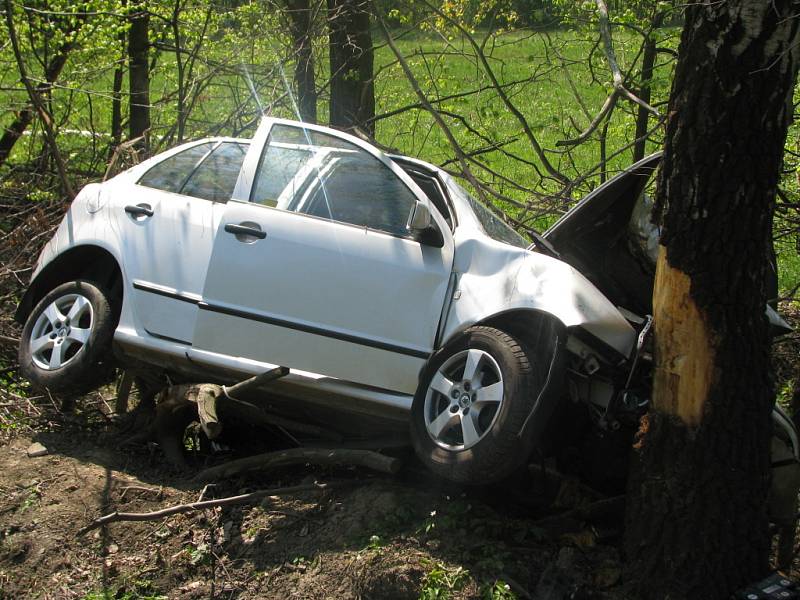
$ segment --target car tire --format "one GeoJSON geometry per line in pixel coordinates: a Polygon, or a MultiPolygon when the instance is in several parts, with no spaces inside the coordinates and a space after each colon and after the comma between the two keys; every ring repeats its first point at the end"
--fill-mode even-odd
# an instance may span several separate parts
{"type": "Polygon", "coordinates": [[[62,284],[51,291],[40,300],[27,318],[22,334],[18,354],[21,372],[36,388],[44,388],[63,396],[73,396],[85,393],[109,381],[113,375],[113,360],[111,352],[111,343],[116,324],[116,315],[113,309],[110,295],[102,286],[89,281],[77,280],[62,284]]]}
{"type": "Polygon", "coordinates": [[[519,435],[544,384],[544,378],[538,374],[521,342],[507,333],[492,327],[479,326],[468,329],[434,354],[423,371],[411,410],[411,437],[417,455],[436,475],[457,483],[472,485],[484,485],[504,479],[525,463],[531,452],[534,441],[530,435],[519,435]]]}

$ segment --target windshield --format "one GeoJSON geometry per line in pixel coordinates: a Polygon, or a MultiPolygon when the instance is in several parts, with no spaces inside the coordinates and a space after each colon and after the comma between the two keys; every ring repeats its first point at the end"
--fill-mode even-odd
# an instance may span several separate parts
{"type": "Polygon", "coordinates": [[[449,182],[452,189],[463,198],[467,200],[474,214],[485,233],[493,239],[505,243],[522,248],[526,248],[530,245],[530,241],[528,241],[478,200],[474,198],[452,179],[449,182]]]}

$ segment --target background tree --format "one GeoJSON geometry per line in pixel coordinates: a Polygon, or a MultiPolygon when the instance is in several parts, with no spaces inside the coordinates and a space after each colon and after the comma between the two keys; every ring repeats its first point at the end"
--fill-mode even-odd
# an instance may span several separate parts
{"type": "MultiPolygon", "coordinates": [[[[129,134],[131,139],[142,137],[141,147],[146,154],[149,145],[147,138],[151,126],[150,115],[150,68],[148,60],[150,47],[149,36],[149,15],[145,0],[131,1],[130,14],[130,25],[128,37],[129,81],[129,134]]],[[[184,118],[180,114],[179,119],[184,118]]]]}
{"type": "Polygon", "coordinates": [[[768,327],[764,312],[773,209],[787,129],[792,117],[791,99],[797,70],[798,32],[797,3],[786,0],[767,3],[742,0],[719,3],[692,2],[687,9],[670,103],[664,155],[658,182],[657,205],[662,211],[662,235],[654,295],[656,371],[650,412],[641,427],[637,448],[639,463],[629,489],[626,540],[629,579],[642,598],[727,598],[731,592],[766,575],[770,548],[766,508],[769,479],[770,414],[774,396],[770,376],[768,327]]]}
{"type": "Polygon", "coordinates": [[[316,10],[318,3],[311,4],[308,0],[286,0],[286,12],[292,39],[295,65],[294,72],[294,80],[299,114],[302,120],[311,123],[317,123],[317,97],[313,43],[315,35],[314,26],[316,19],[316,10]]]}
{"type": "Polygon", "coordinates": [[[375,114],[375,99],[373,75],[373,46],[372,42],[369,5],[366,0],[328,0],[329,53],[330,67],[330,100],[329,119],[330,125],[344,129],[360,128],[371,135],[374,131],[372,119],[375,114]]]}

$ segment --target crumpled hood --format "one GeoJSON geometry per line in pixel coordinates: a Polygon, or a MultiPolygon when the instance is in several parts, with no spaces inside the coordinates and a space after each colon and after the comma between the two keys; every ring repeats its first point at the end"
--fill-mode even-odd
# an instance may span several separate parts
{"type": "Polygon", "coordinates": [[[655,171],[661,159],[661,153],[657,153],[643,159],[590,193],[543,234],[545,238],[559,253],[561,260],[573,266],[585,276],[614,303],[641,315],[652,313],[652,290],[654,278],[653,266],[647,254],[648,246],[652,244],[653,225],[649,221],[649,211],[642,209],[642,192],[655,171]]]}

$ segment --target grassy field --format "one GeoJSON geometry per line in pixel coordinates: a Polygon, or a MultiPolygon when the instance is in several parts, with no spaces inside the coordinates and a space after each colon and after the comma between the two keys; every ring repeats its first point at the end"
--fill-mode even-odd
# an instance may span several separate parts
{"type": "MultiPolygon", "coordinates": [[[[456,35],[448,37],[417,30],[393,33],[427,97],[434,99],[475,92],[438,103],[458,143],[470,153],[498,143],[502,149],[481,152],[471,167],[477,176],[510,201],[494,199],[497,207],[517,218],[520,204],[533,204],[536,228],[544,229],[571,203],[546,198],[560,187],[537,172],[539,161],[518,120],[494,90],[466,38],[456,35]]],[[[571,179],[587,173],[593,173],[572,195],[574,201],[600,182],[601,146],[597,131],[586,143],[568,151],[557,146],[557,141],[574,138],[598,112],[610,89],[610,74],[594,35],[564,30],[542,32],[514,31],[491,37],[484,49],[496,77],[525,119],[555,168],[571,179]]],[[[249,43],[245,36],[229,36],[206,44],[205,63],[198,63],[195,74],[205,80],[187,124],[187,139],[210,133],[251,135],[260,103],[269,114],[294,117],[285,82],[291,79],[291,63],[281,75],[278,42],[249,43]],[[242,105],[241,118],[229,119],[242,105]]],[[[114,57],[110,52],[84,49],[74,54],[63,75],[63,88],[53,92],[53,104],[62,132],[60,140],[71,167],[85,178],[104,170],[111,116],[111,97],[114,57]],[[95,138],[74,132],[97,131],[95,138]]],[[[453,149],[429,113],[416,107],[376,121],[376,140],[383,146],[458,171],[453,149]]],[[[419,102],[380,32],[375,31],[376,112],[379,117],[419,102]]],[[[176,116],[174,55],[161,51],[154,66],[151,92],[154,138],[168,134],[176,116]]],[[[624,149],[634,138],[634,111],[629,102],[617,105],[605,133],[609,175],[631,164],[632,150],[624,149]]],[[[800,282],[800,263],[794,234],[778,244],[782,291],[789,291],[800,282]]],[[[652,103],[663,111],[669,90],[672,65],[665,57],[654,75],[652,103]]],[[[18,85],[14,69],[6,67],[0,74],[0,106],[10,108],[25,100],[23,95],[7,91],[18,85]]],[[[616,53],[623,70],[638,57],[638,40],[618,30],[615,34],[616,53]]],[[[34,161],[41,147],[41,139],[28,135],[13,154],[16,162],[34,161]]],[[[676,47],[678,31],[664,29],[661,45],[676,47]]],[[[322,89],[318,108],[320,123],[327,119],[326,87],[322,89]]],[[[317,55],[317,68],[327,65],[324,44],[317,55]]],[[[648,149],[656,151],[660,144],[657,136],[648,149]]],[[[476,39],[482,43],[484,34],[477,32],[476,39]]],[[[6,110],[1,119],[12,119],[6,110]]],[[[319,75],[318,86],[326,79],[319,75]]]]}

